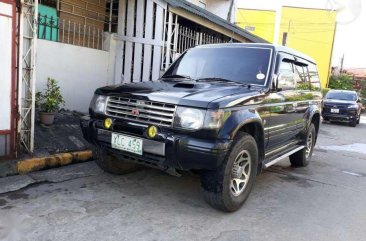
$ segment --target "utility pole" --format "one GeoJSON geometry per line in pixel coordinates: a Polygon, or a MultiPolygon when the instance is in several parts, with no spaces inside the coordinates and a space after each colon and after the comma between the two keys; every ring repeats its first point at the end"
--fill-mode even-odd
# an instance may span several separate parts
{"type": "Polygon", "coordinates": [[[233,9],[235,0],[231,0],[229,9],[227,17],[227,21],[231,22],[232,11],[233,9]]]}
{"type": "Polygon", "coordinates": [[[287,46],[288,41],[288,37],[290,33],[291,29],[291,20],[289,20],[288,29],[288,31],[287,32],[283,32],[282,44],[283,46],[287,46]]]}
{"type": "Polygon", "coordinates": [[[344,59],[344,54],[343,54],[341,59],[340,68],[340,73],[341,75],[343,71],[344,59]]]}

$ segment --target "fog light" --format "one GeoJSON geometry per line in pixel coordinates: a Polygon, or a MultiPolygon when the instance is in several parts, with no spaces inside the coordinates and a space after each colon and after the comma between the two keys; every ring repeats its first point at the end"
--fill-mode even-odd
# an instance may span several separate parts
{"type": "Polygon", "coordinates": [[[107,130],[108,129],[112,126],[113,122],[114,121],[110,118],[108,118],[104,120],[104,126],[107,130]]]}
{"type": "Polygon", "coordinates": [[[150,126],[147,131],[148,136],[151,138],[153,138],[157,135],[158,131],[157,127],[155,126],[150,126]]]}

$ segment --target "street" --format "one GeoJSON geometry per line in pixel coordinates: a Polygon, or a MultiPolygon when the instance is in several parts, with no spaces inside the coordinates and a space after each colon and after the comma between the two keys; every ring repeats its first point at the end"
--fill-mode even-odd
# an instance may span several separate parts
{"type": "Polygon", "coordinates": [[[287,159],[264,171],[257,179],[253,190],[248,200],[240,210],[234,213],[224,213],[211,208],[202,198],[198,176],[185,172],[181,178],[174,177],[157,170],[143,168],[138,172],[123,176],[115,176],[103,172],[91,162],[38,172],[32,175],[44,176],[44,181],[29,186],[20,190],[0,195],[0,240],[46,240],[89,241],[98,240],[270,240],[366,240],[366,116],[362,117],[361,124],[354,128],[347,125],[323,123],[312,161],[307,168],[292,168],[287,159]]]}

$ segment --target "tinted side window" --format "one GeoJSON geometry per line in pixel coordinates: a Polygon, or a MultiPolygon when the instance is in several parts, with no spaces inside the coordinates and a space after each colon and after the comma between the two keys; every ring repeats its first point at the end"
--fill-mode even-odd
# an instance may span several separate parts
{"type": "Polygon", "coordinates": [[[296,89],[301,90],[310,90],[310,86],[308,74],[306,66],[304,65],[297,64],[295,63],[294,67],[295,73],[296,89]]]}
{"type": "Polygon", "coordinates": [[[320,78],[319,77],[316,65],[312,64],[309,64],[308,68],[310,79],[311,89],[314,90],[320,90],[321,88],[320,78]]]}
{"type": "Polygon", "coordinates": [[[285,60],[283,60],[280,65],[279,67],[278,78],[278,85],[277,85],[279,89],[286,90],[294,89],[295,87],[295,79],[294,74],[293,67],[292,63],[285,60]]]}

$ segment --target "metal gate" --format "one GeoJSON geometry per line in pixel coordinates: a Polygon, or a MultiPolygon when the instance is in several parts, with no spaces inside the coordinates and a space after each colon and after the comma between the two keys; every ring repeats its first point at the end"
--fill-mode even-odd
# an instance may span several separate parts
{"type": "Polygon", "coordinates": [[[15,40],[16,28],[16,5],[15,1],[7,0],[0,0],[0,74],[0,146],[0,159],[12,157],[14,156],[15,140],[15,129],[14,131],[15,123],[14,117],[15,105],[15,78],[16,44],[15,40]]]}
{"type": "Polygon", "coordinates": [[[115,67],[115,83],[121,83],[136,82],[152,80],[157,80],[160,74],[160,70],[162,51],[164,44],[164,22],[167,6],[166,2],[159,0],[119,0],[118,34],[114,37],[117,41],[115,67]]]}
{"type": "Polygon", "coordinates": [[[197,29],[199,25],[194,23],[190,26],[186,26],[180,25],[178,19],[181,17],[169,11],[168,11],[166,19],[166,37],[165,46],[163,50],[163,56],[161,69],[167,70],[170,65],[185,51],[190,48],[200,45],[206,44],[225,43],[232,41],[232,39],[220,33],[205,28],[201,26],[197,29]]]}

